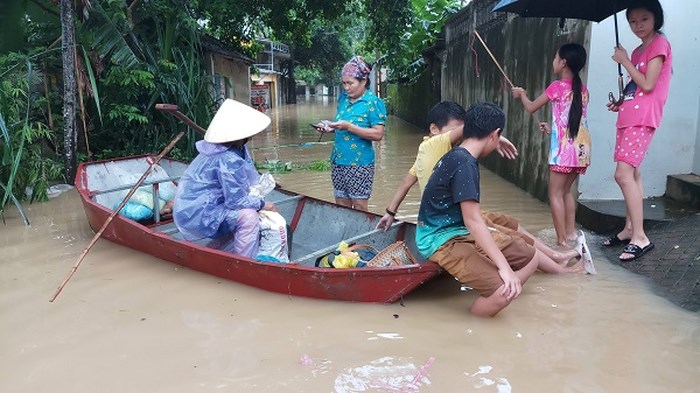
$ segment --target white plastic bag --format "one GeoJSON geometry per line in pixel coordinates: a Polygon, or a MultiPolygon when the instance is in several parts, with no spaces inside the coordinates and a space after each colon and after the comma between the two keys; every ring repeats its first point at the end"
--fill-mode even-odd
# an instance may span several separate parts
{"type": "Polygon", "coordinates": [[[272,191],[275,187],[276,183],[274,179],[270,173],[265,173],[260,176],[259,182],[251,187],[249,194],[255,197],[263,198],[272,191]]]}
{"type": "Polygon", "coordinates": [[[256,259],[263,261],[271,261],[285,263],[289,263],[288,248],[288,242],[286,226],[286,220],[279,213],[267,210],[259,211],[260,221],[260,238],[258,254],[256,259]]]}

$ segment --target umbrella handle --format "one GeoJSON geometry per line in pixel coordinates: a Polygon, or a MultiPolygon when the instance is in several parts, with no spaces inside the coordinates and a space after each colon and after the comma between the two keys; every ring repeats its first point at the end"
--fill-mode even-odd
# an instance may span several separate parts
{"type": "MultiPolygon", "coordinates": [[[[619,98],[616,100],[612,92],[609,93],[609,102],[617,106],[621,105],[624,100],[624,96],[623,91],[624,91],[623,80],[622,67],[620,63],[617,64],[618,72],[618,78],[619,98]]],[[[619,36],[619,30],[618,26],[617,13],[614,13],[614,23],[615,31],[616,47],[620,47],[619,36]]]]}
{"type": "Polygon", "coordinates": [[[616,100],[612,92],[609,92],[609,101],[616,106],[620,106],[623,102],[624,101],[624,97],[623,90],[624,92],[623,82],[623,78],[621,74],[618,78],[619,98],[616,100]]]}

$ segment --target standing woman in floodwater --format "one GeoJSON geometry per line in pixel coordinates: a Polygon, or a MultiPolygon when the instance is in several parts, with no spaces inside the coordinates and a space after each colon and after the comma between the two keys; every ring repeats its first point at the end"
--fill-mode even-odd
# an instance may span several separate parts
{"type": "Polygon", "coordinates": [[[339,96],[337,111],[334,121],[328,124],[328,128],[319,128],[320,131],[335,131],[334,147],[330,159],[332,167],[332,180],[336,204],[360,210],[367,211],[373,185],[375,156],[373,142],[383,139],[386,119],[386,109],[383,101],[371,91],[369,77],[371,66],[361,56],[354,56],[343,68],[341,76],[343,91],[339,96]]]}

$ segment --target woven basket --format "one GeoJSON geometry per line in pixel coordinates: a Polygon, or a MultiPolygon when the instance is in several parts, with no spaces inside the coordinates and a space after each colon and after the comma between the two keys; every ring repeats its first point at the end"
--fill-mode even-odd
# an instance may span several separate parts
{"type": "Polygon", "coordinates": [[[374,258],[367,262],[367,266],[378,267],[393,267],[416,264],[417,262],[404,241],[398,241],[381,250],[374,258]]]}

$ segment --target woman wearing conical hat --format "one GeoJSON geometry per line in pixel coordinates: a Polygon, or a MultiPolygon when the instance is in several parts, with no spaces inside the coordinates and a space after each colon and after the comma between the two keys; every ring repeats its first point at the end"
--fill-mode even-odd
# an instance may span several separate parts
{"type": "Polygon", "coordinates": [[[199,153],[186,170],[179,182],[173,210],[173,217],[176,225],[185,238],[190,241],[206,238],[216,239],[212,245],[224,251],[254,258],[258,250],[260,228],[258,211],[265,210],[278,211],[275,206],[261,198],[249,195],[252,186],[258,184],[260,177],[245,145],[251,137],[267,128],[271,121],[268,116],[242,103],[227,98],[211,122],[202,141],[195,143],[199,153]]]}

